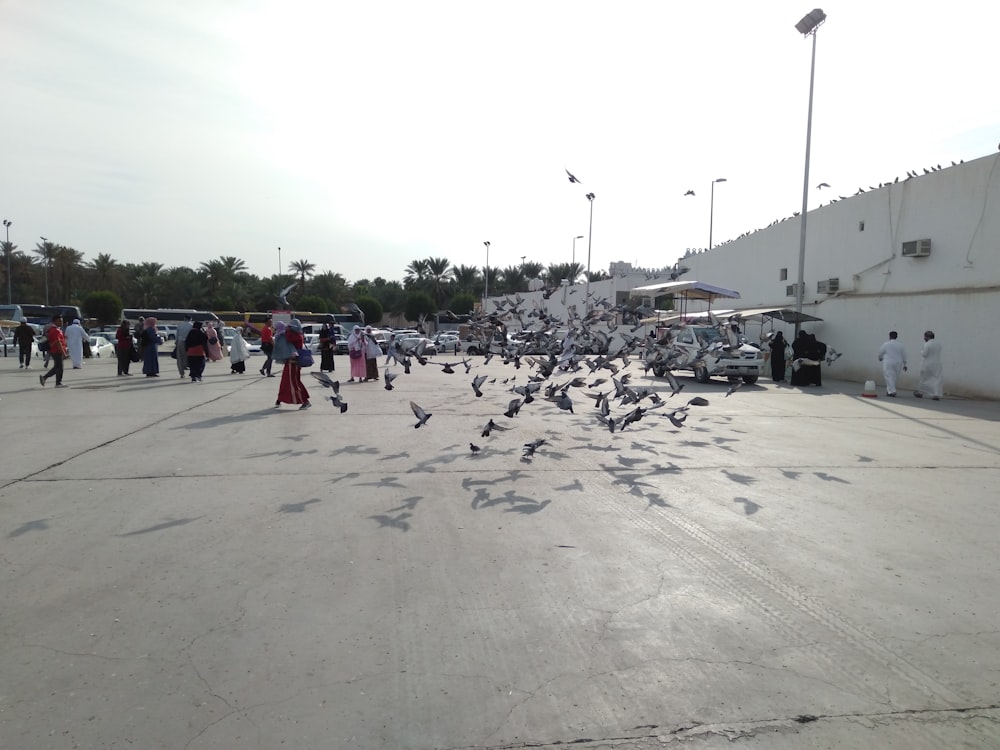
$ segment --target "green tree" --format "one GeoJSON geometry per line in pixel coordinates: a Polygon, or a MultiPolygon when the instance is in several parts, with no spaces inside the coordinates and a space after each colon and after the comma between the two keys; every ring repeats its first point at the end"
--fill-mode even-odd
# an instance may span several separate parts
{"type": "Polygon", "coordinates": [[[472,294],[477,294],[481,292],[482,286],[482,277],[477,267],[473,266],[460,265],[452,266],[452,275],[457,291],[472,294]]]}
{"type": "Polygon", "coordinates": [[[465,292],[461,292],[452,298],[449,307],[451,311],[458,315],[470,314],[473,311],[478,300],[473,294],[465,292]]]}
{"type": "Polygon", "coordinates": [[[329,302],[324,297],[313,294],[300,297],[296,303],[295,307],[300,310],[318,313],[325,313],[330,312],[329,302]]]}
{"type": "Polygon", "coordinates": [[[328,310],[336,310],[348,300],[349,294],[347,281],[341,274],[328,271],[317,275],[310,281],[310,290],[312,294],[320,296],[328,301],[328,310]]]}
{"type": "Polygon", "coordinates": [[[315,265],[307,260],[303,259],[296,261],[292,261],[287,268],[291,272],[298,274],[301,286],[301,293],[305,295],[307,278],[312,276],[315,269],[315,265]]]}
{"type": "Polygon", "coordinates": [[[544,276],[550,286],[557,286],[561,283],[562,279],[567,279],[570,284],[574,284],[579,276],[583,273],[583,265],[575,263],[560,263],[550,264],[545,271],[544,276]]]}
{"type": "Polygon", "coordinates": [[[429,269],[427,260],[414,260],[405,268],[404,285],[407,290],[422,288],[428,277],[429,269]]]}
{"type": "Polygon", "coordinates": [[[451,266],[447,258],[432,258],[427,258],[427,263],[429,292],[438,306],[442,306],[449,296],[453,280],[451,266]]]}
{"type": "Polygon", "coordinates": [[[123,307],[121,298],[112,291],[96,291],[87,295],[82,302],[83,312],[89,317],[96,318],[100,325],[109,325],[120,321],[123,307]]]}
{"type": "Polygon", "coordinates": [[[523,270],[521,266],[509,266],[498,273],[503,282],[503,288],[506,293],[513,293],[527,291],[527,280],[523,274],[523,270]]]}
{"type": "Polygon", "coordinates": [[[114,260],[110,254],[102,253],[88,264],[91,275],[91,282],[95,290],[101,290],[120,291],[122,284],[122,267],[114,260]]]}
{"type": "Polygon", "coordinates": [[[541,263],[535,262],[526,262],[521,265],[522,272],[526,280],[538,279],[542,278],[544,267],[541,263]]]}
{"type": "Polygon", "coordinates": [[[429,316],[434,315],[439,308],[429,294],[423,291],[416,290],[408,293],[406,299],[403,312],[407,320],[412,321],[417,321],[423,316],[429,316]]]}
{"type": "Polygon", "coordinates": [[[383,314],[383,308],[380,302],[372,296],[360,296],[355,300],[355,304],[363,311],[366,324],[371,325],[377,324],[382,320],[383,314]]]}

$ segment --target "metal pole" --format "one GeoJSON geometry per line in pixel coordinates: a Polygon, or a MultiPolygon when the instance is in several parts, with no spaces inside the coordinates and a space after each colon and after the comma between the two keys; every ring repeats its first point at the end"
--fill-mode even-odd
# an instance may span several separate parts
{"type": "Polygon", "coordinates": [[[594,193],[588,193],[586,196],[590,202],[590,214],[588,234],[587,278],[586,279],[586,301],[589,307],[590,299],[589,289],[590,283],[591,251],[592,241],[593,202],[596,197],[594,193]]]}
{"type": "Polygon", "coordinates": [[[486,265],[484,271],[485,282],[484,287],[483,308],[484,314],[487,310],[488,290],[489,276],[489,257],[490,241],[483,241],[486,248],[486,265]]]}
{"type": "Polygon", "coordinates": [[[43,257],[44,263],[43,267],[44,271],[45,289],[45,303],[47,307],[49,304],[48,277],[48,270],[49,260],[48,256],[49,252],[47,245],[48,239],[40,236],[40,239],[43,240],[43,248],[44,252],[43,257]]]}
{"type": "Polygon", "coordinates": [[[278,273],[279,281],[282,274],[283,266],[282,268],[281,257],[281,249],[280,245],[277,249],[278,251],[278,255],[279,269],[278,273]]]}
{"type": "Polygon", "coordinates": [[[811,145],[811,135],[816,47],[817,30],[815,28],[812,33],[813,38],[810,77],[805,158],[800,233],[800,238],[796,292],[796,311],[798,315],[795,324],[794,332],[797,337],[801,327],[801,317],[804,293],[804,267],[806,244],[808,197],[809,174],[811,145]]]}
{"type": "Polygon", "coordinates": [[[3,222],[6,232],[6,244],[5,248],[7,257],[6,262],[7,279],[8,305],[12,304],[11,270],[11,255],[12,255],[9,238],[9,228],[12,224],[11,221],[4,219],[3,222]]]}
{"type": "Polygon", "coordinates": [[[713,225],[714,217],[714,190],[715,180],[711,184],[710,211],[710,230],[708,248],[710,251],[712,248],[713,225]]]}

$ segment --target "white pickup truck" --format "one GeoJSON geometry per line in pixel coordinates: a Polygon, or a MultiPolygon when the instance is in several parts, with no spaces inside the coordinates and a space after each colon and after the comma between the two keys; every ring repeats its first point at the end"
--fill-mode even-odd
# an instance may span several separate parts
{"type": "Polygon", "coordinates": [[[754,384],[763,370],[765,359],[760,349],[746,342],[745,336],[734,334],[735,341],[728,339],[718,327],[707,325],[687,325],[676,331],[669,352],[669,363],[653,364],[654,375],[662,377],[668,369],[693,371],[697,382],[706,383],[714,376],[722,376],[732,380],[742,379],[747,384],[754,384]]]}

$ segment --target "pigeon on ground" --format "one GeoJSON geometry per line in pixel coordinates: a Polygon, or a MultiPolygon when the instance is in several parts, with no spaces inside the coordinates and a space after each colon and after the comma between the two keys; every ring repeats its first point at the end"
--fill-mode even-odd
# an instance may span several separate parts
{"type": "Polygon", "coordinates": [[[726,394],[727,398],[738,390],[744,385],[744,381],[740,380],[737,380],[730,386],[726,394]]]}
{"type": "Polygon", "coordinates": [[[481,449],[480,446],[475,445],[475,444],[470,442],[469,447],[470,445],[470,450],[473,455],[475,455],[479,453],[481,449]]]}
{"type": "Polygon", "coordinates": [[[427,423],[432,414],[426,412],[418,405],[413,401],[409,401],[411,409],[419,421],[414,426],[415,430],[427,423]]]}

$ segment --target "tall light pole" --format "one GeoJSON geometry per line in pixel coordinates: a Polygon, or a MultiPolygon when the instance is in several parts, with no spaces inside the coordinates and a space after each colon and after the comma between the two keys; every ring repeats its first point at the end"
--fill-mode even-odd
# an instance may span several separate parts
{"type": "Polygon", "coordinates": [[[43,242],[43,249],[44,253],[43,257],[44,263],[45,295],[45,303],[47,307],[49,304],[48,269],[49,263],[49,251],[47,245],[48,241],[47,238],[40,236],[40,238],[43,242]]]}
{"type": "Polygon", "coordinates": [[[575,250],[576,240],[583,238],[582,234],[581,236],[577,236],[573,238],[573,245],[572,262],[575,266],[575,250]]]}
{"type": "Polygon", "coordinates": [[[710,213],[710,229],[708,249],[711,250],[713,245],[712,243],[714,214],[714,187],[716,183],[726,182],[727,178],[718,178],[712,181],[711,186],[710,213]]]}
{"type": "Polygon", "coordinates": [[[806,37],[811,35],[813,40],[812,47],[809,90],[805,158],[798,266],[796,290],[796,307],[797,317],[794,330],[796,337],[801,330],[801,317],[804,294],[804,266],[806,242],[810,156],[815,64],[816,56],[816,37],[818,28],[826,19],[826,14],[820,9],[814,9],[800,20],[795,26],[798,31],[806,37]]]}
{"type": "Polygon", "coordinates": [[[8,305],[12,304],[11,269],[11,258],[12,252],[9,239],[9,228],[12,224],[12,222],[4,218],[3,222],[6,232],[6,243],[5,248],[7,259],[6,257],[7,287],[8,305]]]}
{"type": "Polygon", "coordinates": [[[592,235],[593,203],[596,195],[592,192],[585,195],[590,204],[590,213],[588,233],[588,246],[587,267],[586,290],[586,301],[589,310],[590,298],[589,290],[590,282],[590,269],[591,257],[592,235]]]}
{"type": "Polygon", "coordinates": [[[484,314],[487,310],[488,291],[489,277],[489,257],[490,241],[484,241],[483,243],[486,248],[486,265],[484,271],[485,282],[484,286],[483,309],[484,314]]]}
{"type": "Polygon", "coordinates": [[[277,249],[278,253],[278,261],[279,267],[278,276],[280,280],[282,274],[283,268],[281,261],[281,248],[279,245],[277,249]]]}

